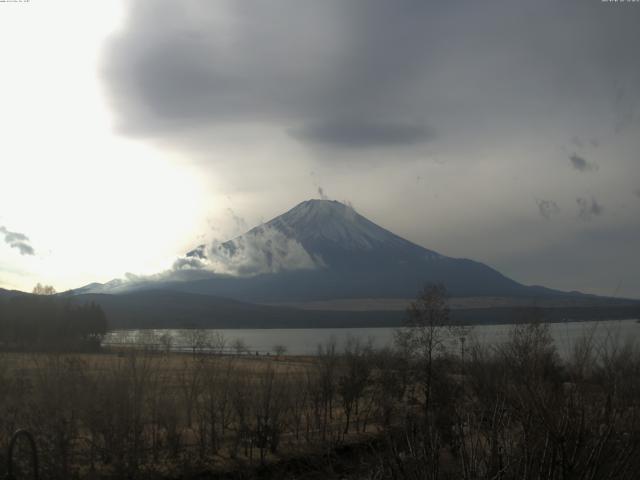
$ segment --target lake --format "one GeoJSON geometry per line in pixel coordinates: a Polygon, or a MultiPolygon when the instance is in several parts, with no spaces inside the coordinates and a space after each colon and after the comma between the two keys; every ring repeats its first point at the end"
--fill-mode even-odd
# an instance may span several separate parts
{"type": "MultiPolygon", "coordinates": [[[[376,348],[390,346],[393,342],[395,328],[327,328],[325,329],[228,329],[210,330],[210,332],[222,335],[228,347],[235,341],[242,340],[251,353],[265,354],[273,351],[275,345],[283,345],[289,355],[312,355],[316,353],[318,345],[335,340],[339,349],[350,336],[365,341],[371,341],[376,348]]],[[[550,324],[550,331],[560,355],[565,356],[570,352],[575,341],[586,335],[592,335],[595,342],[612,341],[622,343],[633,342],[637,345],[640,341],[640,324],[636,319],[593,322],[567,322],[550,324]]],[[[172,339],[173,345],[179,347],[183,337],[184,330],[168,329],[166,330],[125,330],[112,332],[105,338],[104,345],[133,344],[144,345],[157,342],[160,335],[169,335],[172,339]]],[[[476,325],[470,329],[468,345],[474,340],[484,345],[498,345],[508,340],[512,325],[476,325]]],[[[459,340],[452,340],[448,348],[459,349],[459,340]]]]}

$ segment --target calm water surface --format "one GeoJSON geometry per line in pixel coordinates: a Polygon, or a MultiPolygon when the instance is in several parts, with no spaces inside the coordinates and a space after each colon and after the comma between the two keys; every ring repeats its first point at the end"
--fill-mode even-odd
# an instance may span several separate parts
{"type": "MultiPolygon", "coordinates": [[[[288,354],[299,355],[316,354],[318,345],[334,340],[340,348],[350,336],[366,341],[371,341],[375,347],[379,348],[391,345],[393,341],[395,328],[328,328],[326,329],[231,329],[209,330],[222,335],[228,346],[239,339],[245,343],[250,352],[264,354],[273,351],[275,345],[285,345],[288,354]]],[[[575,342],[587,335],[592,336],[597,345],[604,341],[622,343],[631,342],[637,345],[640,341],[640,323],[634,319],[596,322],[571,322],[550,324],[551,334],[561,355],[566,356],[572,349],[575,342]]],[[[168,329],[166,330],[129,330],[112,332],[105,340],[105,344],[119,343],[148,344],[157,342],[158,337],[165,334],[171,336],[173,345],[178,346],[184,343],[183,330],[168,329]]],[[[484,345],[498,345],[508,340],[513,325],[485,325],[471,327],[468,342],[475,340],[484,345]]],[[[459,340],[450,340],[449,348],[458,348],[459,340]]]]}

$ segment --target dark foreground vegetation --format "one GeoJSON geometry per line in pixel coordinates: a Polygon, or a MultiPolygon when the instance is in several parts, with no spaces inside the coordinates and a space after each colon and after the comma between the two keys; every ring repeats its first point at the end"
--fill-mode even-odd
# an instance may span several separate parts
{"type": "MultiPolygon", "coordinates": [[[[54,291],[45,293],[19,295],[4,299],[0,298],[0,350],[9,351],[41,351],[45,350],[72,351],[97,351],[102,340],[107,331],[107,321],[101,307],[94,303],[73,304],[66,300],[53,295],[54,291]]],[[[33,292],[48,288],[38,285],[33,292]]]]}
{"type": "MultiPolygon", "coordinates": [[[[544,323],[516,324],[507,343],[490,349],[468,344],[465,329],[451,326],[441,289],[427,289],[408,312],[408,327],[399,331],[394,350],[377,351],[352,338],[340,352],[333,343],[319,346],[317,356],[310,358],[271,356],[221,355],[224,340],[216,336],[214,346],[200,338],[189,353],[178,354],[162,348],[95,354],[43,354],[5,353],[0,356],[0,466],[12,431],[27,427],[36,437],[41,461],[41,478],[197,478],[510,479],[635,479],[640,469],[640,354],[636,347],[612,336],[596,345],[588,335],[573,346],[573,354],[561,361],[544,323]],[[451,342],[457,342],[457,354],[442,353],[451,342]]],[[[27,473],[26,452],[18,452],[23,473],[27,473]]]]}

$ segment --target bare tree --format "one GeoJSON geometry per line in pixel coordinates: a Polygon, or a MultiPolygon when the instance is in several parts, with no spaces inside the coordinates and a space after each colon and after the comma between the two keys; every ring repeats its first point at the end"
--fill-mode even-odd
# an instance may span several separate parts
{"type": "Polygon", "coordinates": [[[208,339],[207,343],[212,352],[218,354],[223,354],[228,344],[228,340],[222,332],[216,331],[208,331],[208,339]]]}
{"type": "Polygon", "coordinates": [[[344,361],[343,373],[338,382],[338,391],[342,400],[343,409],[345,416],[345,423],[344,434],[349,433],[352,416],[354,413],[356,417],[356,430],[358,430],[357,418],[358,419],[360,403],[370,382],[372,370],[371,356],[372,350],[372,346],[371,342],[365,345],[358,339],[354,337],[349,337],[345,346],[343,359],[344,361]]]}
{"type": "Polygon", "coordinates": [[[186,414],[186,421],[187,427],[192,428],[193,413],[200,395],[202,391],[205,371],[205,364],[204,360],[196,358],[191,360],[187,357],[183,358],[181,367],[178,372],[178,385],[184,401],[184,410],[186,414]]]}
{"type": "Polygon", "coordinates": [[[322,438],[323,442],[327,440],[327,434],[330,420],[333,420],[334,411],[333,410],[337,387],[337,373],[338,365],[337,342],[333,337],[323,344],[319,344],[317,348],[317,361],[316,366],[318,374],[315,378],[319,385],[319,390],[322,410],[321,427],[322,438]]]}
{"type": "Polygon", "coordinates": [[[241,338],[237,338],[232,342],[231,346],[234,351],[235,351],[236,355],[240,355],[244,354],[248,352],[248,347],[245,341],[241,338]]]}
{"type": "Polygon", "coordinates": [[[200,353],[209,347],[210,339],[209,332],[205,329],[185,329],[180,332],[180,338],[181,346],[184,347],[189,348],[194,356],[198,353],[200,353]]]}
{"type": "Polygon", "coordinates": [[[277,374],[270,363],[267,369],[259,374],[255,386],[253,411],[254,415],[254,423],[253,434],[254,444],[258,447],[260,455],[260,461],[264,462],[267,449],[272,453],[276,453],[278,448],[285,423],[286,408],[288,404],[287,400],[287,383],[284,374],[277,374]]]}
{"type": "Polygon", "coordinates": [[[222,359],[214,359],[205,364],[203,389],[201,400],[198,405],[198,414],[201,418],[202,429],[201,436],[201,442],[203,446],[207,444],[207,438],[212,453],[217,453],[220,443],[231,423],[232,400],[231,396],[232,380],[237,373],[233,357],[226,357],[222,359]]]}
{"type": "Polygon", "coordinates": [[[174,339],[172,335],[168,333],[163,333],[163,334],[159,336],[159,342],[161,346],[163,352],[167,354],[171,352],[174,341],[174,339]]]}
{"type": "Polygon", "coordinates": [[[287,352],[287,348],[286,346],[281,344],[276,344],[278,345],[274,345],[272,349],[274,353],[277,357],[281,357],[282,356],[287,352]]]}
{"type": "Polygon", "coordinates": [[[57,293],[54,287],[50,285],[42,285],[41,283],[37,283],[35,287],[33,288],[32,293],[36,295],[54,295],[57,293]]]}
{"type": "Polygon", "coordinates": [[[425,411],[429,410],[432,393],[432,387],[434,358],[438,354],[444,352],[446,340],[450,339],[453,333],[446,290],[443,285],[430,285],[425,287],[416,300],[409,305],[406,314],[405,326],[395,332],[395,340],[396,346],[415,362],[417,378],[422,387],[422,391],[425,411]]]}

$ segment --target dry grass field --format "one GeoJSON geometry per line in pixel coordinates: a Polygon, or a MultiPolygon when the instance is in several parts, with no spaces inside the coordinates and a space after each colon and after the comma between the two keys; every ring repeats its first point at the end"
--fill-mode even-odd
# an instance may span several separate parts
{"type": "Polygon", "coordinates": [[[38,437],[44,478],[61,478],[69,476],[101,475],[118,478],[123,475],[152,475],[170,476],[182,472],[233,470],[322,451],[321,444],[334,445],[349,443],[375,432],[372,403],[363,403],[364,392],[360,393],[358,414],[349,413],[351,426],[345,429],[345,412],[337,394],[339,373],[336,356],[332,354],[329,363],[313,357],[272,356],[268,357],[173,353],[128,348],[121,351],[91,354],[45,353],[0,353],[0,451],[4,452],[11,432],[26,427],[38,437]]]}
{"type": "MultiPolygon", "coordinates": [[[[633,344],[578,342],[568,360],[560,359],[545,324],[515,325],[508,342],[496,349],[469,344],[464,357],[442,354],[442,330],[425,323],[404,331],[393,350],[377,351],[352,339],[341,352],[332,344],[320,345],[316,357],[235,355],[166,352],[159,349],[126,348],[98,353],[0,353],[0,465],[6,465],[5,452],[12,432],[22,427],[33,433],[38,446],[41,478],[248,478],[407,479],[535,479],[554,480],[606,478],[632,480],[640,465],[640,352],[633,344]]],[[[16,456],[21,473],[29,470],[25,451],[16,456]]]]}

